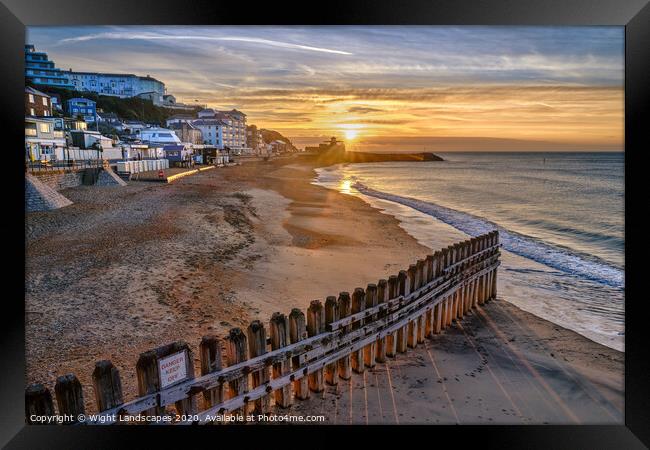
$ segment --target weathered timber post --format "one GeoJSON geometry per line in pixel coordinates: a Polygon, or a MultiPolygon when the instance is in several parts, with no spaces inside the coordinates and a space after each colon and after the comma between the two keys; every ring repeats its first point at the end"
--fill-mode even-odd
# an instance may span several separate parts
{"type": "MultiPolygon", "coordinates": [[[[292,344],[296,343],[302,340],[306,337],[306,324],[304,312],[297,308],[293,308],[289,316],[289,336],[292,344]]],[[[303,377],[294,381],[294,394],[297,399],[302,400],[308,399],[310,396],[307,377],[303,377]]],[[[292,368],[295,372],[301,365],[300,356],[294,356],[292,359],[292,368]]]]}
{"type": "MultiPolygon", "coordinates": [[[[459,291],[460,295],[459,310],[459,316],[461,320],[466,312],[466,308],[467,300],[469,296],[469,282],[464,281],[459,291]]],[[[467,242],[469,241],[464,241],[459,244],[460,257],[462,262],[460,266],[460,271],[463,275],[467,269],[468,265],[466,258],[468,253],[467,242]]]]}
{"type": "MultiPolygon", "coordinates": [[[[324,331],[324,317],[323,306],[320,300],[313,300],[310,304],[307,315],[307,331],[309,336],[316,336],[324,331]]],[[[318,369],[318,370],[308,375],[309,387],[313,392],[319,393],[324,390],[324,378],[323,369],[318,369]]]]}
{"type": "MultiPolygon", "coordinates": [[[[451,325],[452,312],[454,301],[454,295],[452,294],[447,296],[447,300],[445,302],[445,310],[444,329],[451,325]]],[[[453,259],[452,247],[450,246],[445,249],[445,270],[447,270],[447,278],[453,278],[454,274],[450,267],[453,259]]]]}
{"type": "MultiPolygon", "coordinates": [[[[365,306],[366,309],[375,307],[378,303],[378,292],[377,285],[371,283],[366,287],[365,306]]],[[[363,361],[366,367],[372,368],[375,367],[376,343],[372,342],[363,348],[363,361]]],[[[377,319],[377,314],[372,314],[366,321],[366,323],[371,322],[377,319]]]]}
{"type": "MultiPolygon", "coordinates": [[[[365,292],[363,288],[355,288],[355,289],[352,295],[352,315],[361,312],[365,309],[365,292]]],[[[363,353],[362,349],[351,352],[351,362],[353,371],[357,373],[362,373],[364,370],[363,353]]],[[[360,329],[364,324],[364,319],[361,319],[354,322],[352,329],[355,330],[360,329]]]]}
{"type": "MultiPolygon", "coordinates": [[[[138,396],[144,396],[155,393],[172,385],[194,377],[194,371],[192,353],[188,344],[178,341],[141,353],[136,365],[136,370],[138,381],[138,396]],[[161,371],[174,368],[174,372],[161,374],[161,371]]],[[[196,410],[196,398],[189,394],[188,398],[175,402],[175,408],[179,414],[193,414],[196,410]]],[[[165,411],[164,406],[157,406],[147,410],[146,415],[163,415],[165,411]]]]}
{"type": "MultiPolygon", "coordinates": [[[[477,288],[477,280],[475,277],[470,283],[470,295],[468,299],[466,311],[470,311],[475,305],[476,294],[477,288]]],[[[470,259],[468,265],[471,267],[476,265],[477,263],[475,256],[476,250],[476,238],[471,238],[469,244],[469,255],[470,259]]],[[[475,267],[472,272],[476,271],[475,267]]]]}
{"type": "MultiPolygon", "coordinates": [[[[478,286],[478,304],[481,305],[485,302],[485,285],[486,275],[484,274],[479,277],[478,286]]],[[[485,236],[478,236],[478,243],[479,241],[478,248],[480,252],[481,252],[487,248],[485,236]]],[[[485,255],[481,255],[479,259],[481,262],[485,261],[485,255]]]]}
{"type": "MultiPolygon", "coordinates": [[[[404,353],[407,349],[408,328],[408,324],[397,330],[397,352],[404,353]]],[[[407,272],[403,270],[399,272],[398,277],[399,294],[403,296],[407,296],[410,292],[410,284],[407,272]]]]}
{"type": "MultiPolygon", "coordinates": [[[[140,354],[139,358],[136,364],[136,372],[138,383],[138,396],[144,396],[155,393],[159,390],[159,379],[156,354],[154,350],[149,350],[140,354]]],[[[156,406],[143,412],[146,415],[162,415],[164,412],[164,407],[156,406]]]]}
{"type": "MultiPolygon", "coordinates": [[[[435,306],[433,313],[433,333],[438,335],[441,331],[442,325],[442,320],[443,302],[441,299],[435,306]]],[[[441,273],[440,269],[441,265],[441,252],[437,251],[433,254],[432,261],[431,270],[432,276],[432,280],[438,279],[441,273]]]]}
{"type": "MultiPolygon", "coordinates": [[[[494,275],[492,281],[492,296],[491,298],[496,300],[497,296],[497,270],[496,268],[491,271],[495,274],[494,275]]],[[[499,232],[498,230],[494,230],[494,245],[499,245],[499,232]]],[[[499,250],[497,247],[494,251],[494,254],[497,255],[499,254],[499,250]]]]}
{"type": "MultiPolygon", "coordinates": [[[[474,306],[476,307],[480,304],[482,291],[483,279],[484,278],[482,275],[477,278],[476,285],[476,293],[474,306]]],[[[475,258],[475,264],[481,264],[485,257],[477,255],[483,250],[483,242],[480,236],[476,238],[476,252],[477,256],[475,258]]]]}
{"type": "MultiPolygon", "coordinates": [[[[386,335],[386,356],[391,357],[396,357],[397,342],[398,340],[397,335],[397,331],[394,331],[386,335]]],[[[390,300],[395,298],[398,296],[399,288],[399,281],[397,276],[391,275],[388,280],[387,284],[388,292],[388,299],[390,300]]]]}
{"type": "MultiPolygon", "coordinates": [[[[426,285],[426,264],[425,260],[418,260],[416,264],[416,284],[418,290],[426,285]]],[[[416,322],[416,342],[420,343],[424,342],[425,330],[425,322],[427,317],[427,313],[423,312],[417,317],[416,322]]]]}
{"type": "MultiPolygon", "coordinates": [[[[208,336],[203,336],[199,347],[201,367],[201,376],[205,375],[222,370],[221,341],[215,336],[210,335],[208,336]]],[[[218,387],[203,391],[204,404],[209,408],[224,401],[225,397],[225,386],[221,383],[218,387]]]]}
{"type": "Polygon", "coordinates": [[[434,262],[435,257],[435,253],[427,255],[426,260],[427,274],[425,282],[425,284],[429,284],[433,281],[435,277],[434,262]]]}
{"type": "MultiPolygon", "coordinates": [[[[377,304],[383,304],[389,299],[388,294],[388,285],[387,280],[383,279],[378,281],[377,290],[377,304]]],[[[376,351],[375,358],[377,362],[382,363],[386,362],[386,337],[381,337],[376,342],[376,351]]],[[[382,318],[386,316],[385,312],[378,313],[378,318],[382,318]]]]}
{"type": "Polygon", "coordinates": [[[120,406],[124,403],[123,398],[121,382],[119,371],[109,360],[102,360],[95,363],[95,368],[92,374],[93,387],[95,395],[95,399],[98,411],[100,412],[120,406]]]}
{"type": "MultiPolygon", "coordinates": [[[[488,302],[491,297],[492,282],[493,276],[492,271],[488,271],[486,274],[486,280],[485,285],[486,283],[484,303],[488,302]]],[[[493,241],[490,232],[485,235],[486,242],[486,246],[488,249],[493,246],[493,241]]],[[[491,258],[493,254],[493,250],[488,250],[484,256],[484,260],[491,258]]]]}
{"type": "Polygon", "coordinates": [[[78,416],[85,413],[82,387],[81,384],[75,375],[71,373],[58,377],[55,386],[55,391],[59,415],[65,415],[64,424],[70,424],[78,421],[78,416]]]}
{"type": "Polygon", "coordinates": [[[25,408],[26,422],[29,424],[43,424],[43,422],[32,420],[32,416],[51,416],[55,415],[52,397],[50,391],[42,384],[36,383],[28,386],[25,391],[25,408]]]}
{"type": "MultiPolygon", "coordinates": [[[[247,353],[248,347],[246,334],[239,328],[232,328],[229,332],[227,347],[227,365],[230,366],[240,363],[248,359],[247,353]]],[[[246,372],[240,377],[228,382],[229,398],[233,398],[242,395],[248,391],[248,373],[246,372]]],[[[232,411],[232,415],[246,414],[245,408],[238,408],[232,411]]]]}
{"type": "MultiPolygon", "coordinates": [[[[267,353],[266,344],[266,331],[263,323],[258,320],[253,320],[247,328],[247,335],[249,351],[249,358],[254,358],[263,355],[267,353]]],[[[251,373],[252,389],[264,384],[268,383],[270,379],[268,366],[251,373]]],[[[270,408],[270,395],[264,395],[254,401],[253,412],[256,414],[264,414],[268,412],[270,408]]]]}
{"type": "MultiPolygon", "coordinates": [[[[425,315],[425,322],[424,337],[429,338],[432,336],[434,328],[435,316],[435,307],[428,310],[425,315]]],[[[433,255],[431,254],[426,256],[425,263],[425,273],[424,284],[425,286],[429,284],[433,281],[433,255]]]]}
{"type": "MultiPolygon", "coordinates": [[[[452,312],[452,321],[457,320],[459,316],[460,289],[456,289],[453,295],[452,312]]],[[[456,264],[460,259],[459,244],[457,243],[452,246],[451,252],[452,256],[451,264],[456,264]]],[[[453,270],[453,274],[457,277],[460,272],[459,266],[457,264],[453,270]]]]}
{"type": "MultiPolygon", "coordinates": [[[[478,282],[478,278],[475,278],[471,283],[471,296],[469,302],[468,309],[471,309],[475,307],[477,303],[478,282]]],[[[475,256],[478,251],[478,238],[474,237],[470,239],[470,244],[471,264],[475,265],[479,262],[475,256]]]]}
{"type": "MultiPolygon", "coordinates": [[[[325,304],[325,324],[328,325],[339,320],[340,314],[339,309],[339,305],[335,296],[327,296],[325,304]]],[[[325,377],[325,382],[330,385],[337,385],[338,383],[337,364],[334,362],[326,365],[324,373],[325,377]]]]}
{"type": "MultiPolygon", "coordinates": [[[[418,324],[417,319],[413,319],[408,322],[407,327],[407,345],[411,348],[415,348],[417,344],[418,324]]],[[[410,292],[414,292],[417,288],[417,265],[410,265],[407,274],[407,284],[410,288],[410,292]]]]}
{"type": "MultiPolygon", "coordinates": [[[[270,322],[270,332],[271,346],[272,350],[278,350],[288,345],[289,341],[289,325],[287,317],[283,314],[277,312],[272,315],[270,322]]],[[[291,384],[287,385],[279,389],[274,392],[275,403],[282,408],[290,407],[292,403],[291,384]]],[[[290,372],[290,362],[289,359],[273,364],[273,378],[276,379],[286,375],[290,372]]]]}
{"type": "MultiPolygon", "coordinates": [[[[340,319],[350,316],[352,311],[351,298],[349,292],[340,292],[338,299],[338,306],[340,319]]],[[[349,380],[351,377],[351,358],[349,354],[336,361],[339,377],[345,380],[349,380]]],[[[351,331],[351,325],[346,325],[341,332],[348,333],[351,331]]]]}

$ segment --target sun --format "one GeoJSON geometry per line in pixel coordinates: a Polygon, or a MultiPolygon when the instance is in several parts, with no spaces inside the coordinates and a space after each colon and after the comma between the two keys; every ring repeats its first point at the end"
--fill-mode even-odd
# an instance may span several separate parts
{"type": "Polygon", "coordinates": [[[346,139],[351,140],[355,139],[357,137],[358,133],[356,130],[346,130],[344,131],[345,137],[346,139]]]}

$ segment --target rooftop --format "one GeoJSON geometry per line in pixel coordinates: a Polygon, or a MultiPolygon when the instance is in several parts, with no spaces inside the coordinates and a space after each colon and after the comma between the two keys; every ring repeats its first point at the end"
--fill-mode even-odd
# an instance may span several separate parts
{"type": "Polygon", "coordinates": [[[28,86],[24,88],[26,93],[30,93],[34,95],[37,95],[46,97],[50,97],[50,95],[44,93],[38,90],[33,88],[33,87],[28,86]]]}

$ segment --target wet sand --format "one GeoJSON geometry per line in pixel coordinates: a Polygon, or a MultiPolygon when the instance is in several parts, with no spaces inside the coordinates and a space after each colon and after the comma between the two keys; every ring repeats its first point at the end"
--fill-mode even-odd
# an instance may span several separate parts
{"type": "MultiPolygon", "coordinates": [[[[109,358],[121,371],[125,398],[130,401],[136,394],[135,364],[140,352],[177,340],[184,340],[196,349],[202,335],[215,334],[222,338],[232,326],[245,327],[252,319],[268,320],[274,311],[287,313],[294,307],[306,308],[310,301],[361,287],[399,271],[430,252],[402,230],[395,218],[378,212],[359,199],[311,184],[313,164],[276,160],[202,172],[168,185],[133,182],[126,187],[78,187],[62,192],[76,204],[53,212],[27,215],[26,341],[27,347],[27,382],[43,382],[52,388],[57,376],[73,371],[82,382],[88,410],[94,411],[91,375],[96,360],[109,358]]],[[[322,400],[317,395],[293,408],[297,412],[328,411],[327,423],[347,423],[340,409],[352,409],[351,423],[543,423],[572,423],[573,416],[560,407],[551,407],[553,389],[583,423],[618,423],[622,422],[623,355],[522,311],[499,299],[419,348],[350,380],[353,385],[366,383],[366,390],[356,386],[346,400],[344,382],[339,383],[337,394],[329,387],[322,400]],[[368,406],[361,407],[358,396],[368,396],[368,406]],[[507,387],[500,398],[499,384],[507,387]]]]}

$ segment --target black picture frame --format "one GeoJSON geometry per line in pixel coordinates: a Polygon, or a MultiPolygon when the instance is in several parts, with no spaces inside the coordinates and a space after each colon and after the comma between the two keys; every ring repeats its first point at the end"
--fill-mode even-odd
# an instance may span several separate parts
{"type": "Polygon", "coordinates": [[[146,440],[148,449],[159,439],[171,447],[171,438],[199,436],[223,445],[223,437],[238,437],[243,448],[253,443],[271,445],[275,442],[295,445],[310,436],[315,448],[324,446],[342,430],[346,441],[361,437],[369,446],[373,439],[383,439],[388,434],[394,434],[407,445],[451,445],[473,443],[482,447],[515,448],[643,448],[650,445],[650,371],[645,332],[647,317],[644,313],[644,288],[641,262],[645,235],[641,219],[634,216],[635,203],[646,199],[641,190],[644,151],[649,148],[644,128],[650,123],[645,107],[650,104],[650,78],[647,71],[650,58],[650,7],[647,0],[485,0],[479,1],[455,0],[352,1],[261,3],[190,0],[127,1],[123,0],[2,0],[0,7],[0,25],[2,56],[2,118],[4,143],[2,179],[2,202],[7,212],[2,223],[5,263],[2,314],[2,372],[0,386],[0,443],[8,448],[117,448],[138,436],[146,440]],[[364,427],[280,427],[191,427],[102,427],[24,426],[25,351],[24,314],[24,203],[23,154],[15,150],[23,145],[23,107],[25,27],[37,25],[111,25],[131,25],[226,25],[407,24],[438,25],[625,25],[625,231],[626,285],[625,426],[508,426],[364,427]],[[292,440],[278,439],[278,433],[292,435],[292,440]]]}

